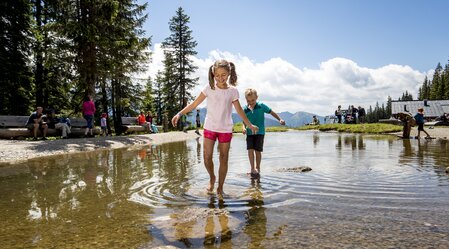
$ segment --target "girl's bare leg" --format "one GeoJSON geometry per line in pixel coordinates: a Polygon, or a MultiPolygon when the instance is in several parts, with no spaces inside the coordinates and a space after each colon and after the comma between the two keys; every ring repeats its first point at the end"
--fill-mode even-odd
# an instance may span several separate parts
{"type": "Polygon", "coordinates": [[[218,148],[219,146],[220,155],[219,159],[220,163],[219,168],[219,177],[218,181],[217,194],[222,196],[223,192],[223,187],[225,179],[227,174],[228,168],[228,161],[230,146],[230,142],[228,143],[219,143],[218,148]]]}
{"type": "Polygon", "coordinates": [[[208,185],[207,190],[209,192],[213,192],[214,186],[214,185],[216,178],[214,173],[213,154],[214,143],[216,142],[207,138],[204,138],[203,147],[203,156],[205,167],[210,177],[209,187],[208,185]]]}

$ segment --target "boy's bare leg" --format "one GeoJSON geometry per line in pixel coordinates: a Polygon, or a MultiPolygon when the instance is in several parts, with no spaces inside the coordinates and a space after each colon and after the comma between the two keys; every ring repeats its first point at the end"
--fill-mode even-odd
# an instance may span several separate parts
{"type": "Polygon", "coordinates": [[[218,148],[219,146],[220,155],[219,159],[220,163],[219,168],[219,177],[218,181],[217,194],[222,196],[223,192],[223,187],[225,179],[227,174],[228,168],[228,161],[230,146],[230,142],[226,143],[219,143],[218,148]]]}
{"type": "Polygon", "coordinates": [[[254,160],[255,162],[254,149],[249,149],[248,152],[248,156],[251,168],[251,172],[249,173],[256,173],[255,165],[254,160]]]}
{"type": "Polygon", "coordinates": [[[256,166],[258,173],[260,173],[260,169],[262,154],[260,151],[255,151],[256,159],[256,166]]]}
{"type": "Polygon", "coordinates": [[[204,137],[203,148],[203,156],[205,167],[210,177],[210,181],[208,186],[207,189],[208,192],[213,192],[214,186],[214,185],[216,178],[214,172],[214,166],[212,157],[213,155],[213,150],[215,142],[215,141],[205,138],[204,137]]]}

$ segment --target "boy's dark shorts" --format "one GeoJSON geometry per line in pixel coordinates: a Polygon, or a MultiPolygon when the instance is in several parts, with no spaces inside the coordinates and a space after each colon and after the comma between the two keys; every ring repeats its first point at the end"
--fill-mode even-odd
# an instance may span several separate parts
{"type": "Polygon", "coordinates": [[[424,125],[425,124],[422,123],[418,124],[418,131],[424,131],[424,125]]]}
{"type": "Polygon", "coordinates": [[[257,134],[259,135],[247,135],[246,139],[247,145],[247,150],[253,149],[257,151],[262,152],[263,151],[264,135],[257,134]]]}

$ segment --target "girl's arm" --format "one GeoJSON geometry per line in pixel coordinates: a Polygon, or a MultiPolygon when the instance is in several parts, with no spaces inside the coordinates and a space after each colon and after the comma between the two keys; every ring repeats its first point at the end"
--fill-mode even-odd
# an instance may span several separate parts
{"type": "Polygon", "coordinates": [[[190,112],[194,109],[206,99],[206,97],[202,91],[199,96],[191,103],[189,104],[179,112],[179,113],[174,116],[173,117],[171,121],[173,126],[176,127],[177,123],[181,116],[186,114],[190,112]]]}
{"type": "Polygon", "coordinates": [[[239,102],[239,100],[234,100],[233,103],[235,109],[240,117],[243,121],[244,125],[245,124],[250,130],[251,128],[252,134],[256,134],[259,129],[258,127],[251,124],[243,110],[239,102]]]}
{"type": "Polygon", "coordinates": [[[273,111],[270,112],[270,113],[273,117],[277,119],[281,125],[285,125],[285,121],[282,119],[281,119],[279,115],[273,111]]]}

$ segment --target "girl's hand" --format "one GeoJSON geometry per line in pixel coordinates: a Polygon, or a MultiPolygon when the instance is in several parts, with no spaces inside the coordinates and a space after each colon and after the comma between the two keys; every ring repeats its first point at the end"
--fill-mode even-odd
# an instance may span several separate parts
{"type": "Polygon", "coordinates": [[[180,117],[177,113],[175,116],[174,115],[171,121],[171,122],[174,128],[175,127],[177,126],[177,123],[180,117]]]}
{"type": "Polygon", "coordinates": [[[251,124],[247,127],[252,131],[252,134],[256,134],[258,132],[259,128],[256,126],[251,124]]]}
{"type": "Polygon", "coordinates": [[[244,126],[242,130],[243,135],[246,135],[246,128],[244,126]]]}
{"type": "Polygon", "coordinates": [[[281,125],[285,125],[285,121],[282,119],[279,120],[279,121],[281,125]]]}

